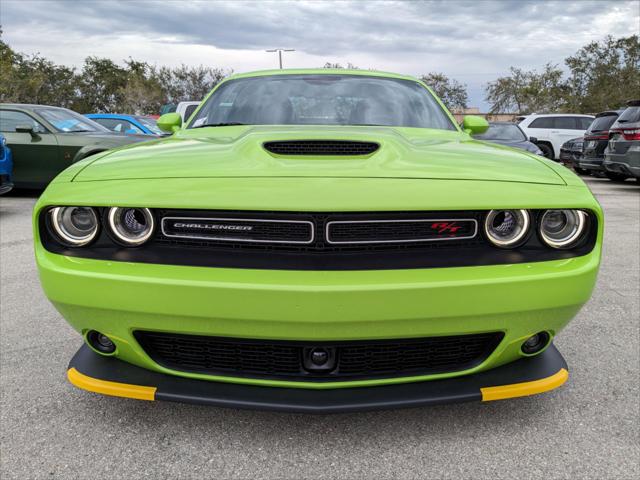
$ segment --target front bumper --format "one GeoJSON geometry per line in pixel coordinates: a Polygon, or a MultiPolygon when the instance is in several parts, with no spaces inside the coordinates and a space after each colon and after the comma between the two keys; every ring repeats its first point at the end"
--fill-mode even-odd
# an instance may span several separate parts
{"type": "Polygon", "coordinates": [[[577,161],[577,166],[580,168],[591,171],[596,172],[604,172],[603,162],[604,158],[602,157],[583,157],[577,161]]]}
{"type": "Polygon", "coordinates": [[[553,344],[540,355],[525,359],[488,371],[456,379],[448,379],[399,385],[314,391],[290,388],[273,388],[257,386],[239,385],[180,378],[175,376],[151,372],[110,357],[98,356],[85,345],[75,355],[70,362],[67,375],[70,382],[81,389],[108,395],[146,400],[163,400],[223,407],[321,414],[424,406],[438,404],[471,401],[489,401],[531,395],[551,390],[561,386],[568,378],[567,364],[553,344]]]}
{"type": "Polygon", "coordinates": [[[545,330],[553,337],[567,324],[589,298],[596,279],[601,248],[598,243],[589,255],[562,260],[493,266],[373,271],[280,271],[193,267],[102,261],[55,255],[36,245],[37,261],[45,293],[72,326],[81,333],[96,330],[108,335],[117,345],[116,355],[121,360],[153,371],[194,379],[262,386],[322,390],[368,387],[458,377],[492,369],[523,358],[520,345],[530,336],[545,330]],[[154,362],[132,335],[137,330],[142,330],[253,339],[328,341],[398,339],[492,332],[504,332],[504,339],[483,363],[468,370],[426,375],[363,380],[318,382],[262,379],[189,373],[166,368],[154,362]]]}

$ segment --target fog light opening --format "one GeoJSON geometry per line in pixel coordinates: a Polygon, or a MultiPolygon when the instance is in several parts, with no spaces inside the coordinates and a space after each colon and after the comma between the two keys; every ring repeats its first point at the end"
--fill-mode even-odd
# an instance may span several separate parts
{"type": "Polygon", "coordinates": [[[97,331],[92,330],[87,333],[86,338],[87,343],[97,352],[106,355],[110,355],[114,353],[116,349],[115,343],[106,335],[101,333],[97,331]]]}
{"type": "Polygon", "coordinates": [[[534,355],[539,353],[545,349],[549,343],[550,339],[550,335],[546,332],[542,331],[544,332],[539,332],[531,336],[522,344],[521,349],[524,354],[529,355],[534,355]]]}

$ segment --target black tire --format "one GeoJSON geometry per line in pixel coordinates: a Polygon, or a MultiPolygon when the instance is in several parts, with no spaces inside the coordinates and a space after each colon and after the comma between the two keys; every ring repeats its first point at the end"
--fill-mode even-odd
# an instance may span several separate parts
{"type": "Polygon", "coordinates": [[[587,176],[591,175],[591,172],[589,170],[580,168],[581,167],[574,167],[574,171],[579,175],[583,176],[587,176]]]}
{"type": "Polygon", "coordinates": [[[540,149],[545,157],[552,160],[555,160],[555,156],[553,150],[553,148],[548,144],[542,143],[537,144],[537,145],[540,149]]]}
{"type": "Polygon", "coordinates": [[[605,172],[605,176],[611,180],[617,182],[621,182],[625,181],[629,177],[623,174],[611,172],[605,172]]]}

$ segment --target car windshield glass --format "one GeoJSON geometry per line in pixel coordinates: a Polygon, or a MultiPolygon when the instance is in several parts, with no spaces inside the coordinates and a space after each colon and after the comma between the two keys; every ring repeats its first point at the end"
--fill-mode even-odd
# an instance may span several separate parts
{"type": "Polygon", "coordinates": [[[81,132],[109,132],[109,130],[95,122],[85,117],[70,110],[65,109],[51,108],[49,109],[38,109],[37,112],[40,115],[59,131],[68,133],[81,132]]]}
{"type": "Polygon", "coordinates": [[[136,117],[136,120],[145,127],[151,131],[156,134],[161,135],[165,134],[157,125],[157,123],[155,119],[150,117],[136,117]]]}
{"type": "Polygon", "coordinates": [[[519,141],[525,141],[526,137],[517,125],[513,124],[490,124],[489,128],[485,133],[473,136],[478,139],[487,140],[519,141]]]}
{"type": "Polygon", "coordinates": [[[603,116],[595,118],[589,127],[588,132],[604,131],[608,131],[611,126],[615,121],[617,119],[617,115],[606,115],[608,116],[603,116]]]}
{"type": "Polygon", "coordinates": [[[318,74],[314,75],[282,75],[255,77],[232,80],[221,85],[208,99],[192,120],[188,128],[194,128],[224,124],[272,125],[372,125],[414,127],[455,130],[455,126],[428,90],[416,82],[407,80],[357,75],[318,74]]]}
{"type": "Polygon", "coordinates": [[[618,123],[634,123],[640,121],[640,107],[628,107],[620,116],[618,119],[618,123]]]}

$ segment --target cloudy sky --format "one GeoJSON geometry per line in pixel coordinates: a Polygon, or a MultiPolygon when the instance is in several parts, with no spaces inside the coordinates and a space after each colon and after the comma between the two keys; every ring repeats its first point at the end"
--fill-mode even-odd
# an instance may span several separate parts
{"type": "Polygon", "coordinates": [[[129,57],[157,64],[174,65],[210,65],[240,72],[277,66],[276,54],[263,52],[267,49],[280,47],[297,49],[284,57],[285,67],[318,67],[327,62],[352,63],[360,67],[418,75],[432,71],[440,71],[467,84],[472,105],[485,108],[483,85],[508,71],[508,67],[539,68],[547,62],[562,64],[563,59],[587,43],[607,35],[628,36],[640,30],[640,0],[596,1],[587,0],[571,1],[486,0],[464,1],[261,1],[128,1],[0,0],[0,18],[4,40],[17,50],[26,53],[38,52],[58,63],[79,66],[88,55],[108,57],[118,62],[129,57]]]}

